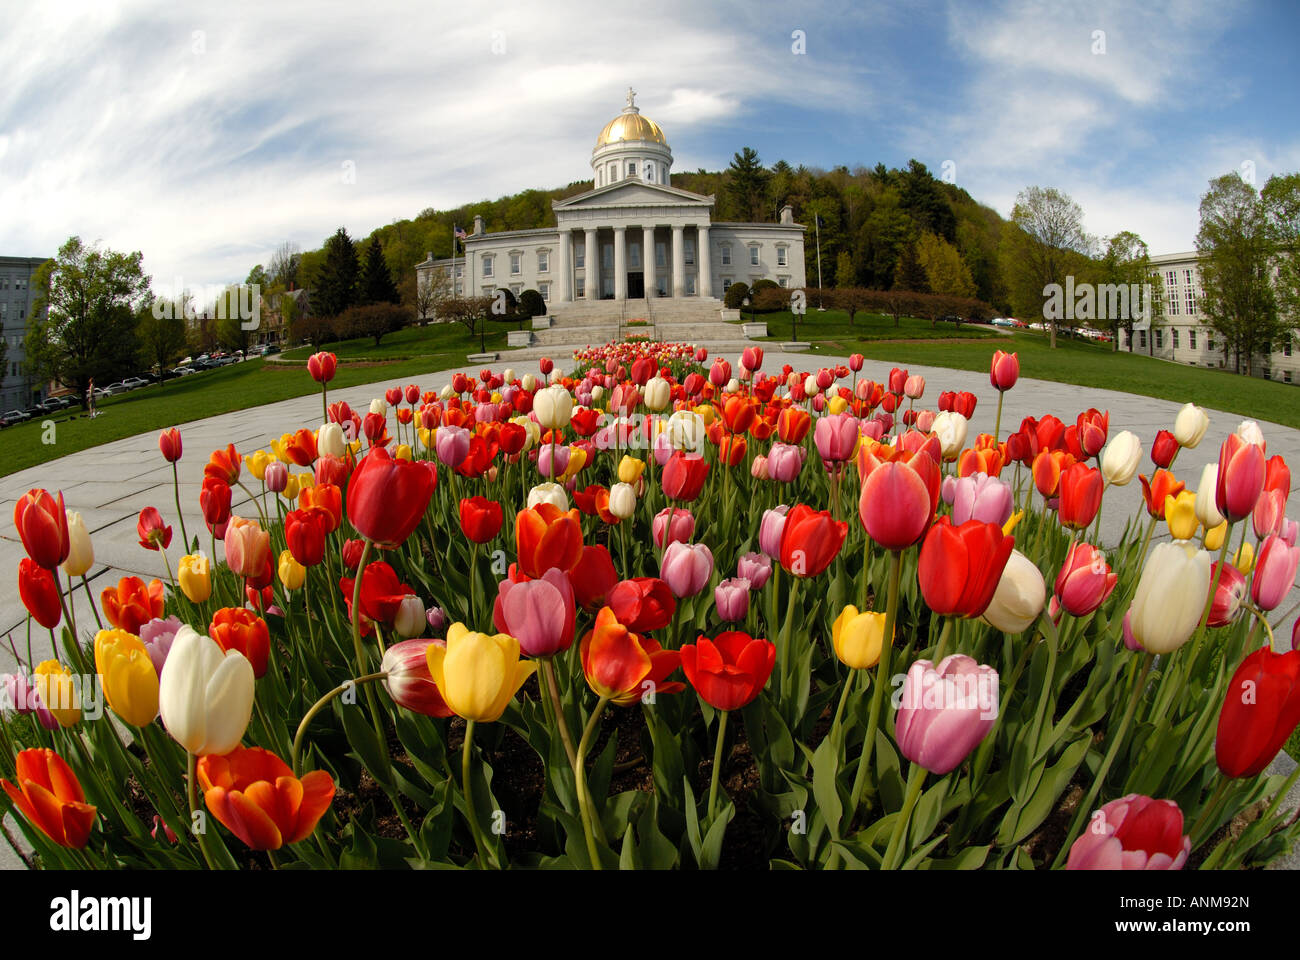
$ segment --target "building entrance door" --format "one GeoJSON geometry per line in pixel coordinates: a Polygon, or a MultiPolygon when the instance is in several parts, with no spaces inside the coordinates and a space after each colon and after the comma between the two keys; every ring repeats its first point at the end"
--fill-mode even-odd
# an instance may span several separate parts
{"type": "Polygon", "coordinates": [[[629,299],[640,299],[645,296],[644,285],[644,276],[643,272],[629,272],[627,276],[627,294],[629,299]]]}

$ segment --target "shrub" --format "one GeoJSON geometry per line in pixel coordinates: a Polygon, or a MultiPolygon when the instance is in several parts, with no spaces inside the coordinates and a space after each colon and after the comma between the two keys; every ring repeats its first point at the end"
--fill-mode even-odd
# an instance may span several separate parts
{"type": "Polygon", "coordinates": [[[749,294],[749,288],[744,282],[737,282],[730,285],[725,292],[724,297],[724,307],[728,309],[738,309],[742,307],[749,294]]]}
{"type": "Polygon", "coordinates": [[[413,321],[414,315],[410,308],[384,303],[350,308],[338,316],[335,321],[336,333],[343,338],[373,337],[375,346],[379,345],[384,335],[398,331],[413,321]]]}
{"type": "Polygon", "coordinates": [[[519,314],[526,318],[545,315],[547,311],[546,303],[539,291],[532,289],[526,289],[520,295],[517,309],[519,314]]]}

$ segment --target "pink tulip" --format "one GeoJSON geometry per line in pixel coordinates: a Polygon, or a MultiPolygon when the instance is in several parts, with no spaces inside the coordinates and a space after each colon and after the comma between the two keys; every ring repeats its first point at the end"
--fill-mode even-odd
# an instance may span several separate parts
{"type": "Polygon", "coordinates": [[[769,479],[768,462],[766,457],[759,455],[754,458],[751,464],[751,476],[757,479],[764,480],[769,479]]]}
{"type": "Polygon", "coordinates": [[[738,622],[744,620],[748,613],[750,601],[749,593],[751,588],[750,582],[743,578],[732,578],[720,582],[714,590],[715,605],[719,616],[724,622],[738,622]]]}
{"type": "Polygon", "coordinates": [[[936,411],[926,410],[917,412],[915,425],[917,430],[923,433],[929,433],[933,427],[933,423],[937,415],[936,411]]]}
{"type": "Polygon", "coordinates": [[[470,432],[466,428],[449,425],[443,425],[437,429],[435,439],[435,450],[438,460],[447,466],[453,469],[461,464],[468,454],[470,445],[470,432]]]}
{"type": "Polygon", "coordinates": [[[1293,547],[1297,546],[1297,540],[1300,539],[1300,524],[1299,522],[1284,518],[1281,523],[1279,535],[1288,545],[1293,547]]]}
{"type": "Polygon", "coordinates": [[[786,515],[791,507],[783,504],[771,509],[764,511],[761,519],[759,533],[759,545],[762,552],[774,559],[780,559],[780,547],[783,536],[786,515]]]}
{"type": "Polygon", "coordinates": [[[751,371],[756,371],[761,369],[764,356],[764,351],[762,347],[746,347],[742,353],[742,365],[747,369],[751,371]]]}
{"type": "Polygon", "coordinates": [[[772,480],[783,483],[789,483],[797,477],[803,466],[805,453],[805,447],[775,442],[769,451],[767,458],[767,473],[772,480]]]}
{"type": "Polygon", "coordinates": [[[1076,617],[1083,617],[1095,611],[1109,596],[1117,583],[1118,575],[1112,572],[1101,551],[1089,544],[1080,542],[1074,545],[1068,554],[1057,576],[1054,588],[1054,597],[1062,607],[1076,617]]]}
{"type": "Polygon", "coordinates": [[[1252,512],[1252,521],[1256,538],[1261,540],[1270,535],[1280,533],[1285,516],[1287,497],[1282,491],[1274,489],[1263,489],[1252,512]]]}
{"type": "Polygon", "coordinates": [[[1222,566],[1217,562],[1212,566],[1210,581],[1211,586],[1215,591],[1207,624],[1211,627],[1223,627],[1233,622],[1237,617],[1247,594],[1247,585],[1244,577],[1236,567],[1229,563],[1222,566]]]}
{"type": "Polygon", "coordinates": [[[1132,632],[1131,621],[1131,609],[1125,613],[1123,621],[1122,630],[1124,645],[1127,650],[1135,652],[1143,649],[1141,643],[1132,632]]]}
{"type": "Polygon", "coordinates": [[[1271,611],[1279,605],[1295,584],[1297,569],[1300,564],[1300,548],[1290,547],[1280,536],[1272,535],[1266,538],[1257,556],[1251,588],[1251,594],[1255,604],[1264,610],[1271,611]]]}
{"type": "Polygon", "coordinates": [[[816,375],[816,382],[819,389],[823,391],[827,390],[835,381],[834,372],[826,368],[821,368],[816,375]]]}
{"type": "Polygon", "coordinates": [[[925,388],[925,378],[921,375],[911,375],[906,378],[904,385],[904,395],[910,399],[914,400],[919,399],[923,396],[925,388]]]}
{"type": "MultiPolygon", "coordinates": [[[[544,444],[538,448],[538,470],[541,476],[548,478],[561,476],[567,467],[571,456],[570,448],[566,445],[558,445],[544,444]]],[[[609,446],[613,446],[612,441],[609,446]]]]}
{"type": "Polygon", "coordinates": [[[864,356],[861,354],[852,354],[849,359],[849,365],[851,370],[856,373],[862,370],[864,363],[864,356]]]}
{"type": "Polygon", "coordinates": [[[664,508],[652,519],[652,533],[655,545],[660,549],[664,549],[676,542],[688,543],[693,535],[695,527],[695,519],[689,510],[681,508],[664,508]]]}
{"type": "Polygon", "coordinates": [[[933,508],[926,482],[917,471],[907,464],[898,460],[878,465],[863,481],[859,501],[859,517],[868,535],[877,543],[889,550],[902,550],[917,542],[931,521],[933,508]]]}
{"type": "Polygon", "coordinates": [[[722,358],[719,358],[714,361],[709,373],[709,382],[719,389],[724,386],[731,378],[731,367],[729,362],[722,358]]]}
{"type": "Polygon", "coordinates": [[[857,419],[847,412],[823,417],[818,420],[814,432],[814,443],[823,461],[828,467],[832,464],[841,463],[852,457],[859,437],[859,424],[857,419]]]}
{"type": "Polygon", "coordinates": [[[263,481],[267,490],[273,493],[280,493],[286,488],[289,475],[287,465],[279,460],[273,460],[267,464],[263,476],[263,481]]]}
{"type": "Polygon", "coordinates": [[[1266,466],[1263,448],[1253,443],[1246,443],[1237,434],[1232,434],[1224,441],[1220,451],[1216,491],[1216,503],[1219,513],[1230,522],[1239,521],[1252,513],[1263,489],[1266,472],[1266,466]]]}
{"type": "Polygon", "coordinates": [[[739,558],[737,569],[737,576],[749,581],[752,590],[761,590],[770,578],[772,571],[772,559],[765,554],[756,552],[751,552],[743,555],[739,558]]]}
{"type": "Polygon", "coordinates": [[[531,657],[547,657],[569,648],[573,641],[575,614],[574,592],[567,574],[557,568],[550,568],[540,579],[522,582],[500,581],[492,618],[497,629],[518,639],[522,654],[531,657]]]}
{"type": "Polygon", "coordinates": [[[409,710],[427,716],[448,717],[452,712],[443,699],[437,686],[429,672],[427,658],[428,647],[433,644],[443,645],[444,641],[425,638],[402,641],[392,645],[386,650],[380,667],[387,675],[382,682],[395,703],[409,710]]]}
{"type": "Polygon", "coordinates": [[[860,431],[863,438],[879,442],[888,430],[888,428],[885,424],[878,416],[869,420],[864,420],[860,422],[860,431]]]}
{"type": "Polygon", "coordinates": [[[1131,794],[1106,804],[1093,813],[1088,826],[1071,847],[1066,868],[1073,870],[1180,870],[1185,863],[1191,851],[1191,838],[1183,834],[1184,820],[1180,808],[1172,800],[1159,800],[1136,794],[1131,794]]]}
{"type": "Polygon", "coordinates": [[[1009,484],[982,473],[976,473],[956,480],[953,486],[953,506],[952,523],[959,525],[971,519],[975,519],[1000,526],[1004,525],[1012,514],[1012,491],[1009,484]]]}
{"type": "Polygon", "coordinates": [[[703,544],[689,544],[674,541],[665,551],[661,566],[661,579],[667,583],[671,592],[679,599],[695,595],[706,586],[713,572],[714,561],[708,547],[703,544]]]}
{"type": "Polygon", "coordinates": [[[944,775],[956,768],[985,737],[996,721],[998,710],[998,673],[992,668],[964,655],[955,654],[947,657],[935,668],[930,660],[919,660],[913,664],[906,675],[895,723],[896,737],[900,750],[911,762],[934,774],[944,775]]]}

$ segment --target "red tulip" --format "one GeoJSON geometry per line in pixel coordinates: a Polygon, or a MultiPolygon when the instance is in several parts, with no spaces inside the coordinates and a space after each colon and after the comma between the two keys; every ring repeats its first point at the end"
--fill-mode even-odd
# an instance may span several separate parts
{"type": "Polygon", "coordinates": [[[962,391],[957,393],[953,401],[952,410],[960,414],[968,420],[972,419],[977,403],[977,398],[972,392],[962,391]]]}
{"type": "Polygon", "coordinates": [[[848,523],[833,520],[829,511],[815,511],[805,503],[796,506],[787,514],[780,547],[780,561],[784,569],[800,577],[813,577],[822,573],[836,557],[847,535],[848,523]]]}
{"type": "Polygon", "coordinates": [[[146,549],[155,551],[164,550],[169,546],[172,538],[172,528],[164,524],[159,511],[153,507],[145,507],[138,516],[137,531],[140,546],[146,549]]]}
{"type": "Polygon", "coordinates": [[[670,500],[691,502],[698,498],[709,471],[709,462],[701,456],[678,450],[673,453],[664,468],[662,478],[662,487],[665,494],[670,500]]]}
{"type": "Polygon", "coordinates": [[[1229,778],[1253,777],[1262,772],[1275,757],[1300,721],[1300,650],[1277,655],[1267,646],[1247,656],[1233,674],[1219,719],[1216,738],[1216,760],[1221,771],[1229,778]]]}
{"type": "Polygon", "coordinates": [[[716,710],[729,711],[745,707],[761,692],[772,672],[776,659],[776,645],[765,639],[756,639],[741,631],[726,631],[712,640],[701,635],[695,644],[686,644],[680,651],[682,669],[688,680],[702,699],[716,710]]]}
{"type": "Polygon", "coordinates": [[[349,485],[347,504],[348,519],[363,536],[381,546],[394,547],[405,541],[424,517],[434,490],[434,476],[421,461],[394,460],[384,447],[375,447],[362,460],[354,472],[349,485]]]}
{"type": "Polygon", "coordinates": [[[591,614],[605,605],[606,597],[618,582],[618,576],[607,548],[603,545],[592,545],[583,547],[579,561],[568,573],[578,605],[591,614]]]}
{"type": "Polygon", "coordinates": [[[1167,469],[1171,464],[1180,447],[1173,433],[1167,430],[1159,430],[1153,442],[1151,452],[1152,461],[1158,468],[1167,469]]]}
{"type": "Polygon", "coordinates": [[[1108,410],[1104,415],[1094,408],[1079,414],[1076,426],[1079,445],[1085,458],[1097,457],[1105,445],[1108,435],[1109,415],[1108,410]]]}
{"type": "Polygon", "coordinates": [[[1166,470],[1160,468],[1149,482],[1145,475],[1139,475],[1139,479],[1142,486],[1144,499],[1150,516],[1160,519],[1165,519],[1165,503],[1168,496],[1177,497],[1185,488],[1185,483],[1177,481],[1173,474],[1166,470]]]}
{"type": "Polygon", "coordinates": [[[1227,438],[1221,447],[1216,492],[1216,504],[1221,515],[1230,522],[1236,522],[1251,514],[1264,487],[1267,471],[1263,448],[1255,444],[1245,442],[1235,433],[1227,438]]]}
{"type": "Polygon", "coordinates": [[[285,445],[285,453],[297,466],[309,466],[316,460],[318,455],[316,438],[313,432],[305,428],[301,428],[293,433],[285,445]]]}
{"type": "MultiPolygon", "coordinates": [[[[401,582],[392,567],[385,562],[375,561],[367,564],[362,575],[360,598],[361,612],[364,618],[380,624],[390,631],[393,626],[403,599],[416,593],[411,587],[401,582]]],[[[355,589],[355,578],[341,578],[340,588],[348,608],[348,620],[353,619],[352,600],[355,589]]],[[[368,632],[363,621],[363,635],[368,632]]]]}
{"type": "Polygon", "coordinates": [[[217,610],[209,627],[208,635],[226,652],[234,650],[243,655],[252,665],[256,679],[265,676],[269,665],[270,637],[266,622],[252,611],[241,607],[228,607],[217,610]]]}
{"type": "Polygon", "coordinates": [[[868,536],[887,550],[903,550],[920,540],[933,518],[937,505],[940,482],[938,465],[928,454],[923,451],[906,460],[897,460],[874,467],[863,480],[859,502],[859,516],[868,536]]]}
{"type": "Polygon", "coordinates": [[[179,432],[175,427],[161,432],[158,441],[161,454],[167,462],[173,463],[182,458],[182,440],[179,432]]]}
{"type": "Polygon", "coordinates": [[[216,539],[224,539],[226,527],[231,515],[231,502],[232,492],[230,486],[222,479],[205,476],[200,494],[200,506],[206,524],[216,539]]]}
{"type": "Polygon", "coordinates": [[[334,353],[324,352],[318,352],[309,357],[307,362],[308,372],[315,381],[323,384],[329,382],[334,378],[337,366],[337,358],[334,353]]]}
{"type": "Polygon", "coordinates": [[[332,521],[327,511],[319,508],[291,510],[286,516],[284,527],[287,546],[295,560],[306,568],[323,562],[327,535],[332,521]]]}
{"type": "Polygon", "coordinates": [[[30,822],[60,846],[79,849],[85,847],[96,818],[96,807],[85,803],[85,795],[74,772],[59,755],[49,748],[34,748],[21,751],[16,758],[16,785],[7,780],[0,780],[0,784],[14,804],[30,822]]]}
{"type": "Polygon", "coordinates": [[[41,626],[51,630],[58,625],[61,619],[61,592],[53,572],[39,565],[29,557],[25,557],[20,560],[18,581],[20,599],[30,614],[41,626]]]}
{"type": "Polygon", "coordinates": [[[147,586],[140,577],[122,577],[115,588],[106,588],[101,594],[101,606],[106,617],[113,626],[139,636],[141,626],[151,620],[162,616],[164,607],[164,587],[159,579],[152,580],[147,586]]]}
{"type": "Polygon", "coordinates": [[[235,449],[233,444],[228,444],[227,449],[214,451],[204,469],[204,476],[222,481],[229,486],[235,485],[240,477],[242,466],[242,457],[235,449]]]}
{"type": "Polygon", "coordinates": [[[500,503],[480,496],[469,498],[462,498],[459,507],[460,525],[465,536],[474,543],[482,544],[494,539],[501,529],[503,522],[503,511],[500,503]]]}
{"type": "Polygon", "coordinates": [[[1066,869],[1078,870],[1180,870],[1185,864],[1191,849],[1191,838],[1183,834],[1184,820],[1182,812],[1174,801],[1152,798],[1136,794],[1129,794],[1106,804],[1092,813],[1091,824],[1070,847],[1066,869]]]}
{"type": "Polygon", "coordinates": [[[42,489],[33,489],[18,499],[14,509],[14,521],[25,549],[33,561],[49,570],[54,570],[68,557],[70,550],[70,541],[63,496],[61,492],[55,497],[42,489]]]}
{"type": "Polygon", "coordinates": [[[781,410],[777,420],[777,432],[782,442],[789,444],[800,444],[811,427],[812,420],[808,412],[798,407],[787,407],[781,410]]]}
{"type": "Polygon", "coordinates": [[[990,381],[992,386],[1001,392],[1005,392],[1015,386],[1019,376],[1019,362],[1017,353],[1007,353],[1001,350],[996,350],[992,359],[990,371],[990,381]]]}
{"type": "Polygon", "coordinates": [[[1090,544],[1080,542],[1074,545],[1068,554],[1057,576],[1054,587],[1055,597],[1062,607],[1075,617],[1083,617],[1095,611],[1110,595],[1118,581],[1118,575],[1112,572],[1102,553],[1090,544]]]}
{"type": "Polygon", "coordinates": [[[1248,593],[1245,577],[1231,562],[1220,565],[1217,561],[1212,565],[1210,583],[1214,593],[1207,625],[1214,628],[1226,626],[1235,621],[1241,609],[1241,605],[1248,593]]]}
{"type": "Polygon", "coordinates": [[[621,623],[634,633],[642,634],[665,627],[671,622],[676,606],[676,599],[662,578],[641,577],[619,582],[608,592],[606,603],[621,623]]]}
{"type": "Polygon", "coordinates": [[[1101,470],[1077,463],[1062,472],[1060,481],[1058,517],[1061,524],[1066,527],[1081,530],[1086,529],[1095,518],[1101,503],[1104,486],[1104,479],[1101,470]]]}
{"type": "Polygon", "coordinates": [[[972,519],[954,528],[949,517],[940,518],[929,530],[921,547],[918,563],[918,581],[927,605],[937,614],[972,618],[982,615],[992,599],[1014,545],[1014,538],[1003,534],[999,525],[972,519]]]}

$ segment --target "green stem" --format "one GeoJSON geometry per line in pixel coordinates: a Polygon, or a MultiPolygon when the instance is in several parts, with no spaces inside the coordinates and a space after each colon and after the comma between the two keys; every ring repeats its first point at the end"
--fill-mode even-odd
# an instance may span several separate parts
{"type": "MultiPolygon", "coordinates": [[[[198,757],[192,753],[188,753],[187,796],[190,815],[191,831],[196,820],[195,815],[198,809],[197,802],[197,767],[198,757]]],[[[198,845],[209,870],[217,869],[208,850],[206,838],[206,829],[198,831],[198,845]]]]}
{"type": "Polygon", "coordinates": [[[574,767],[574,771],[580,809],[588,853],[593,869],[598,870],[602,868],[593,831],[593,817],[592,804],[587,787],[585,771],[585,758],[600,717],[608,701],[606,697],[601,697],[586,726],[577,751],[574,767]]]}
{"type": "MultiPolygon", "coordinates": [[[[710,823],[715,819],[717,798],[724,742],[729,711],[721,711],[714,755],[709,798],[708,815],[710,823]]],[[[841,707],[844,701],[841,697],[841,707]]]]}
{"type": "Polygon", "coordinates": [[[83,584],[90,606],[95,617],[98,629],[103,630],[103,624],[99,614],[98,608],[95,603],[94,598],[89,587],[88,580],[84,574],[81,577],[83,584]]]}
{"type": "Polygon", "coordinates": [[[904,802],[897,820],[882,862],[882,869],[892,870],[897,869],[907,849],[904,838],[911,814],[919,797],[928,771],[914,761],[910,766],[904,802]]]}
{"type": "Polygon", "coordinates": [[[1003,405],[1004,392],[999,390],[999,399],[995,424],[995,445],[1000,441],[1000,423],[1003,405]]]}
{"type": "Polygon", "coordinates": [[[555,716],[556,723],[570,764],[576,766],[576,753],[568,727],[558,688],[558,682],[552,656],[541,660],[543,679],[555,716]]]}
{"type": "Polygon", "coordinates": [[[943,661],[952,635],[956,618],[951,616],[946,618],[942,629],[935,656],[933,661],[936,666],[943,661]]]}
{"type": "MultiPolygon", "coordinates": [[[[364,570],[373,547],[373,543],[368,537],[364,539],[362,554],[359,560],[354,583],[352,605],[352,630],[358,677],[368,674],[366,654],[361,640],[360,625],[361,616],[360,599],[364,570]]],[[[372,687],[366,687],[366,694],[375,732],[380,744],[384,745],[387,754],[387,743],[377,702],[372,687]]]]}
{"type": "Polygon", "coordinates": [[[886,617],[880,660],[878,664],[864,743],[854,781],[849,820],[850,824],[859,808],[865,783],[866,771],[870,767],[883,699],[883,692],[888,683],[901,576],[901,553],[896,550],[890,552],[890,568],[886,617]]]}
{"type": "MultiPolygon", "coordinates": [[[[1188,833],[1194,850],[1203,840],[1203,831],[1212,820],[1212,816],[1230,782],[1226,777],[1221,777],[1210,798],[1203,807],[1200,815],[1188,833]]],[[[1296,770],[1300,770],[1300,766],[1297,766],[1296,770]]]]}
{"type": "Polygon", "coordinates": [[[190,549],[190,542],[187,534],[180,503],[179,490],[178,469],[175,461],[172,461],[173,473],[175,503],[182,532],[184,550],[183,553],[188,553],[190,549]]]}
{"type": "Polygon", "coordinates": [[[482,838],[473,799],[471,774],[472,742],[475,720],[466,720],[465,732],[462,755],[462,787],[467,809],[467,817],[481,867],[488,866],[487,851],[482,838]]]}
{"type": "Polygon", "coordinates": [[[301,750],[308,726],[317,714],[335,698],[348,690],[375,680],[387,677],[387,672],[378,672],[351,679],[331,690],[317,700],[300,721],[293,741],[291,755],[291,765],[295,777],[301,777],[301,750]]]}

